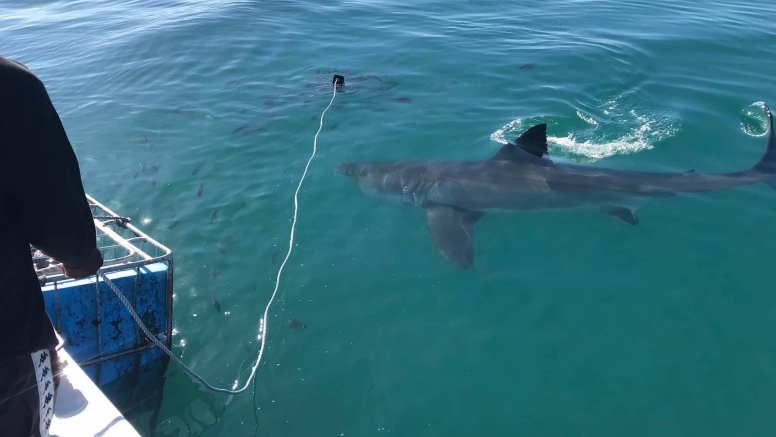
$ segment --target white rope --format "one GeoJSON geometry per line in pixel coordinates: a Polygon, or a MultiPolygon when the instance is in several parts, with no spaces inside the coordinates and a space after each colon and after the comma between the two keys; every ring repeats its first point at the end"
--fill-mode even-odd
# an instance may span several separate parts
{"type": "Polygon", "coordinates": [[[327,106],[321,114],[319,128],[314,137],[313,148],[312,154],[308,160],[294,195],[294,214],[290,234],[288,251],[285,258],[279,268],[274,289],[270,299],[265,309],[262,321],[260,325],[261,341],[261,345],[256,362],[252,368],[251,374],[246,382],[245,386],[237,392],[242,392],[247,388],[254,376],[262,358],[266,343],[268,323],[268,313],[277,293],[279,287],[282,272],[291,255],[292,251],[298,212],[298,195],[305,179],[310,165],[316,154],[317,150],[317,138],[322,129],[324,116],[332,104],[336,96],[337,85],[334,85],[332,98],[327,106]]]}
{"type": "MultiPolygon", "coordinates": [[[[257,359],[252,368],[251,373],[244,386],[238,390],[214,387],[186,365],[171,352],[159,339],[150,332],[121,291],[108,278],[101,269],[97,274],[97,281],[101,278],[112,290],[127,309],[133,319],[148,338],[152,342],[166,354],[187,373],[196,379],[207,388],[215,392],[225,393],[234,395],[244,392],[248,387],[255,376],[265,348],[268,323],[268,313],[278,291],[282,272],[292,252],[293,244],[298,213],[298,196],[311,163],[317,153],[317,139],[322,129],[324,116],[332,104],[336,95],[336,86],[335,84],[331,101],[321,115],[319,128],[314,137],[312,154],[308,160],[294,195],[294,214],[290,234],[288,251],[278,271],[274,290],[263,314],[260,325],[260,335],[261,345],[257,359]]],[[[233,388],[237,385],[236,380],[233,388]]]]}

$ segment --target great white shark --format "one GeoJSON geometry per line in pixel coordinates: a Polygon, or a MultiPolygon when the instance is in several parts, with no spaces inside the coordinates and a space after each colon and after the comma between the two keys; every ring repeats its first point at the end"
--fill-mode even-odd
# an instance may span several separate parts
{"type": "Polygon", "coordinates": [[[354,180],[367,192],[395,197],[403,203],[425,209],[427,226],[440,253],[449,262],[461,269],[470,269],[474,263],[474,224],[490,211],[518,211],[591,207],[631,225],[640,222],[635,212],[647,199],[673,197],[679,193],[694,193],[721,190],[764,182],[776,189],[776,138],[771,110],[765,105],[767,120],[767,148],[760,161],[748,170],[727,173],[701,174],[692,170],[681,173],[641,172],[553,162],[548,155],[546,123],[531,127],[512,143],[505,144],[491,159],[476,161],[449,161],[415,160],[383,162],[355,161],[337,164],[336,173],[354,180]]]}

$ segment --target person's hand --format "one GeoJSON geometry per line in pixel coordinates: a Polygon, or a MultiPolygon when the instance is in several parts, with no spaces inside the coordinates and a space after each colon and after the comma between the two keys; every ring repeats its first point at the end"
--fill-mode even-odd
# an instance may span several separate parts
{"type": "Polygon", "coordinates": [[[75,269],[70,269],[65,267],[64,264],[60,264],[59,266],[65,276],[76,279],[84,278],[95,274],[103,265],[103,259],[99,250],[95,250],[87,261],[82,267],[75,269]]]}
{"type": "MultiPolygon", "coordinates": [[[[48,267],[50,263],[48,259],[40,259],[34,261],[35,267],[38,269],[42,269],[48,267]]],[[[34,253],[33,257],[42,257],[46,255],[44,253],[39,250],[38,250],[34,253]]]]}

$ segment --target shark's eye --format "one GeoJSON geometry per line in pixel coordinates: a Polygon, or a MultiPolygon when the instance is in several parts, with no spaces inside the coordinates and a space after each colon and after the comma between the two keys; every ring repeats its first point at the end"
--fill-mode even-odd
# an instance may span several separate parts
{"type": "Polygon", "coordinates": [[[369,170],[366,166],[362,166],[360,169],[359,174],[361,178],[367,177],[369,174],[369,170]]]}

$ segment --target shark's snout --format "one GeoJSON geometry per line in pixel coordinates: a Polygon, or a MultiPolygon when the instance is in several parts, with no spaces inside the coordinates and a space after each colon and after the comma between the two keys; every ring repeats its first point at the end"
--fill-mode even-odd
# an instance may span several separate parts
{"type": "Polygon", "coordinates": [[[341,176],[350,177],[354,177],[356,170],[356,162],[348,162],[346,163],[338,163],[335,170],[335,174],[341,176]]]}

